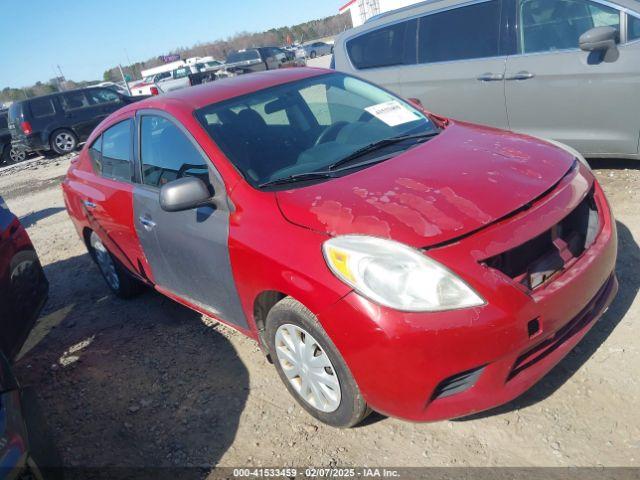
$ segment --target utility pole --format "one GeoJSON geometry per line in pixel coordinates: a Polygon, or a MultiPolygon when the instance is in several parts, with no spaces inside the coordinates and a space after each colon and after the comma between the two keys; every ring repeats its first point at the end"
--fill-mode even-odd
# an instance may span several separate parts
{"type": "MultiPolygon", "coordinates": [[[[62,81],[66,81],[66,79],[63,73],[59,64],[58,63],[57,68],[60,74],[60,78],[62,78],[62,81]]],[[[59,82],[60,84],[60,81],[59,82]]]]}
{"type": "Polygon", "coordinates": [[[127,81],[121,65],[119,63],[118,67],[124,83],[127,90],[129,96],[131,96],[131,91],[129,87],[129,85],[127,81]]]}

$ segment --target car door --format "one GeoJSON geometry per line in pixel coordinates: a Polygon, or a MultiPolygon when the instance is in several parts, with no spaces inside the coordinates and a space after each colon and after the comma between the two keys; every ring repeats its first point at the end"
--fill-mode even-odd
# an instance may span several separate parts
{"type": "Polygon", "coordinates": [[[503,128],[508,126],[504,93],[504,75],[508,45],[502,43],[502,1],[490,0],[433,12],[418,19],[417,61],[415,65],[402,67],[399,93],[406,98],[418,98],[429,111],[457,119],[503,128]]]}
{"type": "Polygon", "coordinates": [[[221,319],[247,329],[247,323],[240,302],[231,268],[228,244],[230,210],[223,182],[204,152],[183,126],[176,120],[163,112],[148,110],[138,112],[137,119],[139,134],[138,158],[140,181],[134,191],[134,215],[136,231],[158,288],[208,312],[221,319]],[[215,193],[211,204],[179,212],[166,212],[160,207],[159,192],[162,186],[185,176],[195,176],[203,180],[215,193]]]}
{"type": "Polygon", "coordinates": [[[63,111],[65,126],[74,130],[80,141],[86,140],[100,120],[97,119],[97,112],[95,106],[90,103],[85,91],[80,90],[62,93],[59,98],[63,111]]]}
{"type": "Polygon", "coordinates": [[[609,3],[586,0],[518,0],[516,11],[518,30],[518,54],[508,58],[506,76],[506,95],[509,123],[511,129],[561,141],[588,155],[609,154],[636,154],[638,147],[638,133],[640,129],[640,95],[640,46],[634,37],[633,24],[639,20],[628,17],[630,27],[629,34],[621,28],[628,18],[609,3]],[[605,59],[601,53],[581,51],[578,44],[579,36],[594,27],[611,26],[621,32],[617,58],[605,59]]]}
{"type": "Polygon", "coordinates": [[[134,170],[133,165],[133,118],[120,118],[92,142],[88,151],[94,172],[83,172],[76,169],[76,175],[80,176],[79,181],[74,182],[74,187],[80,196],[92,229],[97,233],[108,250],[128,269],[139,274],[143,277],[147,276],[145,258],[136,236],[131,208],[132,204],[134,170]]]}

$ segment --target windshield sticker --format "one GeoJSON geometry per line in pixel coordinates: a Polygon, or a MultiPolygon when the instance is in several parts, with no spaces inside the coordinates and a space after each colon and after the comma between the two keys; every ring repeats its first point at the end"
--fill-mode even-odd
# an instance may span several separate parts
{"type": "Polygon", "coordinates": [[[365,110],[386,124],[392,127],[418,120],[420,117],[406,108],[396,100],[392,100],[365,108],[365,110]]]}

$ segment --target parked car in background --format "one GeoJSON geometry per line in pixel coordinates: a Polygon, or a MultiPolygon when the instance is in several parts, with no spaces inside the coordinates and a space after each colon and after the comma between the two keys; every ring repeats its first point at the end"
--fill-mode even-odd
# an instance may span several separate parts
{"type": "Polygon", "coordinates": [[[22,388],[19,384],[6,357],[0,351],[0,477],[4,480],[59,480],[63,478],[62,463],[56,448],[52,442],[46,424],[46,419],[40,409],[35,392],[32,388],[22,388]]]}
{"type": "Polygon", "coordinates": [[[275,47],[261,47],[242,50],[229,54],[225,63],[225,71],[235,75],[267,70],[271,70],[281,68],[287,66],[292,66],[293,62],[292,55],[281,48],[275,47]]]}
{"type": "Polygon", "coordinates": [[[90,88],[62,92],[15,102],[8,109],[8,121],[12,139],[12,147],[28,152],[39,151],[47,152],[52,151],[60,155],[74,151],[79,143],[84,142],[99,123],[110,114],[123,106],[144,98],[124,96],[107,88],[90,88]]]}
{"type": "Polygon", "coordinates": [[[296,56],[304,58],[315,58],[321,56],[332,54],[334,50],[334,46],[325,42],[317,41],[311,43],[300,46],[296,51],[296,56]]]}
{"type": "Polygon", "coordinates": [[[0,350],[10,361],[17,355],[33,326],[47,298],[49,286],[37,254],[25,229],[15,215],[10,210],[0,196],[0,306],[0,350]]]}
{"type": "Polygon", "coordinates": [[[8,127],[8,111],[3,109],[0,113],[0,164],[12,163],[22,161],[26,158],[26,151],[12,147],[11,142],[11,134],[8,127]]]}
{"type": "Polygon", "coordinates": [[[499,0],[481,1],[446,0],[422,3],[377,16],[359,27],[343,33],[335,41],[335,66],[337,70],[355,74],[386,87],[405,98],[417,98],[431,111],[461,119],[557,140],[572,146],[588,157],[616,157],[637,158],[640,126],[640,3],[634,0],[499,0]]]}
{"type": "Polygon", "coordinates": [[[115,82],[105,81],[107,82],[102,82],[93,86],[97,87],[101,87],[110,89],[122,95],[128,96],[129,92],[123,82],[115,82]]]}
{"type": "Polygon", "coordinates": [[[308,412],[327,424],[344,427],[359,423],[371,409],[393,416],[421,421],[460,417],[510,401],[536,383],[576,345],[608,307],[617,291],[615,223],[602,189],[583,158],[570,149],[526,136],[434,116],[367,81],[330,70],[300,68],[258,73],[146,100],[113,114],[93,133],[61,185],[69,215],[113,293],[122,297],[132,296],[145,284],[183,304],[226,323],[258,341],[273,362],[286,388],[308,412]]]}

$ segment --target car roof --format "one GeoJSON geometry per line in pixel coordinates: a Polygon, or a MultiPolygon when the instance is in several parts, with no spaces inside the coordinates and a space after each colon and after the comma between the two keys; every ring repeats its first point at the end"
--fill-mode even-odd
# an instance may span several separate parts
{"type": "Polygon", "coordinates": [[[295,81],[336,72],[332,70],[317,68],[301,67],[299,68],[290,68],[251,73],[230,78],[218,80],[206,84],[173,91],[137,102],[125,108],[132,110],[138,110],[144,108],[156,108],[163,109],[171,105],[175,107],[180,106],[194,110],[204,107],[208,105],[268,88],[295,81]]]}
{"type": "Polygon", "coordinates": [[[15,101],[14,104],[23,103],[31,101],[36,100],[51,98],[65,94],[84,91],[95,89],[105,89],[109,90],[107,86],[102,86],[95,85],[57,92],[56,92],[29,98],[15,101]]]}

